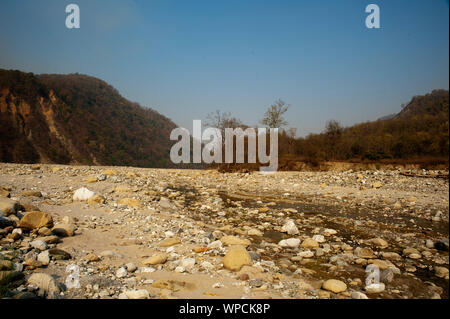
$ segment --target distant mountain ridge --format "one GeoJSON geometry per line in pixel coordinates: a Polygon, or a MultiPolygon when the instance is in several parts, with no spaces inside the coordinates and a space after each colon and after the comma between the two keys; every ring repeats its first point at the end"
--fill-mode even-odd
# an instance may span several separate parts
{"type": "Polygon", "coordinates": [[[172,167],[169,157],[170,148],[173,143],[170,139],[170,131],[177,126],[168,118],[149,108],[145,108],[122,97],[117,90],[102,80],[89,76],[76,74],[64,75],[38,75],[16,71],[0,69],[0,162],[81,164],[92,165],[118,165],[142,167],[172,167]]]}
{"type": "Polygon", "coordinates": [[[427,114],[428,115],[435,116],[449,112],[449,91],[441,89],[442,90],[434,90],[430,93],[426,94],[422,96],[414,96],[408,104],[398,113],[396,117],[405,118],[414,116],[427,114]]]}

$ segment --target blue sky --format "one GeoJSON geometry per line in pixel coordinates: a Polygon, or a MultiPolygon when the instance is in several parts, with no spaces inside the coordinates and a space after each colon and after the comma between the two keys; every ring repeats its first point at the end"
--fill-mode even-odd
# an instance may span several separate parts
{"type": "Polygon", "coordinates": [[[424,94],[434,89],[449,87],[449,4],[444,0],[368,0],[274,1],[254,0],[178,0],[85,0],[73,1],[51,0],[0,0],[0,68],[15,69],[37,73],[82,73],[101,78],[115,87],[127,98],[154,109],[174,120],[179,125],[192,129],[192,119],[204,119],[206,114],[217,109],[228,111],[249,125],[256,125],[269,105],[279,97],[291,105],[287,118],[290,127],[296,127],[299,136],[321,131],[328,119],[335,119],[346,125],[375,119],[399,111],[401,105],[415,95],[424,94]],[[71,3],[79,4],[81,12],[81,28],[69,30],[65,26],[65,6],[71,3]],[[371,3],[377,4],[381,11],[381,29],[367,29],[364,22],[366,18],[365,7],[371,3]]]}

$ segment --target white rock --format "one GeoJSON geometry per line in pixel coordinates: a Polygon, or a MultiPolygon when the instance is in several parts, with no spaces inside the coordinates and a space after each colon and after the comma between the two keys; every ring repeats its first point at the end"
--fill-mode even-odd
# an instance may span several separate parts
{"type": "Polygon", "coordinates": [[[208,244],[207,248],[212,249],[217,249],[222,247],[222,242],[219,240],[215,240],[217,241],[214,241],[209,244],[208,244]]]}
{"type": "Polygon", "coordinates": [[[336,230],[332,229],[325,229],[323,232],[324,235],[327,236],[335,235],[337,232],[336,230]]]}
{"type": "Polygon", "coordinates": [[[183,266],[179,266],[175,268],[175,272],[180,273],[186,272],[184,271],[186,270],[183,266]]]}
{"type": "Polygon", "coordinates": [[[93,192],[88,189],[83,187],[84,188],[77,189],[74,194],[73,196],[73,200],[76,201],[85,201],[91,198],[95,195],[95,192],[93,192]]]}
{"type": "Polygon", "coordinates": [[[117,278],[121,278],[126,277],[128,273],[126,269],[124,267],[120,267],[116,272],[116,276],[117,278]]]}
{"type": "Polygon", "coordinates": [[[50,262],[50,258],[49,251],[47,250],[42,252],[37,256],[37,260],[41,262],[45,265],[48,265],[50,262]]]}
{"type": "Polygon", "coordinates": [[[326,241],[324,236],[322,235],[315,235],[311,238],[314,240],[318,242],[318,243],[322,243],[326,241]]]}
{"type": "Polygon", "coordinates": [[[130,262],[131,263],[127,263],[125,266],[126,268],[129,272],[133,272],[137,270],[137,266],[135,264],[130,262]]]}
{"type": "Polygon", "coordinates": [[[185,258],[181,260],[180,266],[184,267],[185,269],[189,271],[190,270],[193,268],[196,262],[194,258],[185,258]]]}
{"type": "Polygon", "coordinates": [[[379,284],[373,283],[375,284],[371,284],[365,287],[366,292],[371,293],[379,293],[385,290],[385,284],[383,283],[377,283],[379,284]]]}
{"type": "Polygon", "coordinates": [[[169,238],[174,236],[175,234],[171,231],[167,231],[163,234],[165,234],[165,237],[169,238]]]}
{"type": "Polygon", "coordinates": [[[352,299],[369,299],[364,293],[356,291],[353,291],[351,294],[352,299]]]}
{"type": "Polygon", "coordinates": [[[312,251],[308,250],[304,251],[303,251],[299,253],[298,252],[298,256],[305,258],[310,258],[314,256],[314,253],[312,251]]]}
{"type": "Polygon", "coordinates": [[[213,269],[214,267],[210,262],[206,261],[205,261],[201,263],[201,267],[205,269],[213,269]]]}
{"type": "Polygon", "coordinates": [[[299,231],[293,220],[287,220],[283,226],[282,225],[281,231],[284,232],[288,233],[290,235],[295,235],[299,233],[299,231]]]}
{"type": "Polygon", "coordinates": [[[48,246],[47,247],[47,243],[41,240],[35,240],[30,243],[31,248],[32,247],[38,249],[42,251],[46,250],[48,246]]]}
{"type": "Polygon", "coordinates": [[[281,247],[290,248],[297,248],[300,244],[300,239],[296,238],[288,238],[290,239],[282,240],[277,244],[280,245],[281,247]]]}
{"type": "Polygon", "coordinates": [[[148,299],[149,297],[149,293],[147,290],[143,289],[139,290],[135,290],[125,291],[123,294],[129,299],[148,299]]]}
{"type": "Polygon", "coordinates": [[[175,247],[173,246],[169,247],[166,249],[167,254],[168,253],[170,253],[175,251],[175,247]]]}
{"type": "Polygon", "coordinates": [[[223,288],[224,286],[222,283],[218,282],[214,283],[212,286],[212,288],[217,288],[215,289],[219,288],[223,288]]]}
{"type": "Polygon", "coordinates": [[[140,269],[139,267],[139,272],[144,273],[152,273],[156,271],[156,269],[152,267],[141,267],[140,269]]]}
{"type": "Polygon", "coordinates": [[[14,234],[22,235],[22,229],[18,228],[16,228],[11,232],[14,234]]]}

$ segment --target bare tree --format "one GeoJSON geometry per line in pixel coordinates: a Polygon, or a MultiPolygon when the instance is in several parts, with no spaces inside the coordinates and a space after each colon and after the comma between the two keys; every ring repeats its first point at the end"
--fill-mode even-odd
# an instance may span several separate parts
{"type": "Polygon", "coordinates": [[[264,115],[264,117],[261,121],[261,125],[262,124],[270,128],[280,128],[287,125],[288,124],[286,120],[284,119],[283,114],[287,112],[290,106],[280,99],[276,101],[267,109],[267,110],[264,115]]]}
{"type": "Polygon", "coordinates": [[[220,130],[222,137],[222,144],[224,143],[225,133],[225,128],[232,128],[234,129],[240,127],[244,127],[243,123],[239,119],[232,117],[230,112],[222,112],[217,109],[214,113],[210,113],[206,116],[206,120],[205,122],[206,126],[218,128],[220,130]]]}

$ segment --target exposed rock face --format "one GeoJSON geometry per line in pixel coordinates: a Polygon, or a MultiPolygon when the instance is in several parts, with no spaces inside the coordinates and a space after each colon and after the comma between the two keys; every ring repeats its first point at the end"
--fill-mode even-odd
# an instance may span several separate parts
{"type": "Polygon", "coordinates": [[[113,87],[98,79],[83,75],[36,75],[15,71],[0,70],[0,162],[9,162],[32,163],[40,162],[68,164],[68,163],[116,165],[153,166],[164,167],[171,164],[168,156],[172,142],[169,134],[176,126],[171,120],[150,109],[124,99],[113,87]],[[137,149],[132,145],[141,145],[137,149]]]}

